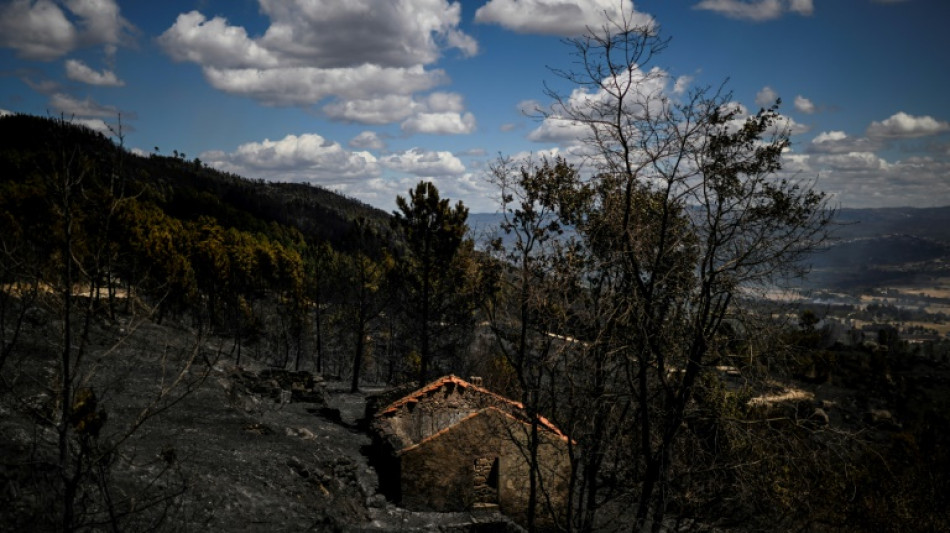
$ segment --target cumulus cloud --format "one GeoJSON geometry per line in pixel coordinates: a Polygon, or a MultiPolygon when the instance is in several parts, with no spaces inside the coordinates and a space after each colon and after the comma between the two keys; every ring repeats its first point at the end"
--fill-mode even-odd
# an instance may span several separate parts
{"type": "Polygon", "coordinates": [[[353,148],[379,150],[385,148],[385,143],[376,132],[370,131],[364,131],[349,141],[348,145],[353,148]]]}
{"type": "Polygon", "coordinates": [[[522,100],[517,104],[517,108],[520,114],[527,116],[536,116],[540,113],[543,108],[540,102],[536,100],[532,99],[522,100]]]}
{"type": "Polygon", "coordinates": [[[107,136],[112,135],[112,132],[108,124],[100,118],[71,118],[68,122],[75,124],[80,125],[107,136]]]}
{"type": "Polygon", "coordinates": [[[86,117],[114,117],[118,115],[118,109],[112,106],[102,105],[97,103],[88,97],[84,100],[80,100],[70,95],[62,93],[55,93],[50,98],[49,104],[54,110],[67,116],[86,117]]]}
{"type": "Polygon", "coordinates": [[[464,173],[466,169],[461,160],[448,151],[431,151],[418,148],[413,148],[406,151],[389,155],[380,159],[380,164],[388,168],[422,177],[433,177],[447,175],[456,175],[464,173]]]}
{"type": "Polygon", "coordinates": [[[229,25],[225,18],[215,17],[209,20],[197,10],[179,15],[173,25],[158,38],[158,42],[175,61],[189,61],[204,65],[212,65],[218,68],[274,67],[279,65],[278,57],[249,38],[244,28],[229,25]]]}
{"type": "Polygon", "coordinates": [[[4,109],[0,108],[0,118],[7,116],[11,116],[15,114],[13,112],[6,109],[4,109]]]}
{"type": "Polygon", "coordinates": [[[755,104],[760,107],[765,108],[769,107],[774,104],[779,97],[779,94],[769,86],[764,86],[756,95],[755,100],[755,104]]]}
{"type": "Polygon", "coordinates": [[[21,58],[45,61],[57,59],[82,46],[104,45],[107,53],[111,55],[119,44],[128,39],[134,27],[121,16],[119,8],[114,0],[70,0],[60,3],[49,0],[13,0],[0,8],[0,46],[14,49],[21,58]]]}
{"type": "Polygon", "coordinates": [[[389,94],[378,98],[354,100],[355,99],[335,101],[321,108],[328,117],[337,120],[381,125],[403,120],[412,115],[419,104],[409,95],[389,94]]]}
{"type": "Polygon", "coordinates": [[[884,159],[873,153],[869,152],[847,152],[849,153],[826,154],[820,155],[815,157],[815,163],[820,166],[827,167],[828,169],[840,171],[873,171],[886,170],[889,165],[884,159]]]}
{"type": "Polygon", "coordinates": [[[53,60],[73,50],[77,43],[77,32],[75,27],[58,5],[48,0],[40,0],[35,3],[25,0],[17,0],[0,8],[0,42],[3,46],[15,49],[20,57],[38,60],[53,60]]]}
{"type": "MultiPolygon", "coordinates": [[[[779,115],[765,132],[765,136],[774,135],[785,135],[794,136],[806,133],[810,130],[809,126],[795,121],[792,117],[785,115],[779,115]]],[[[736,131],[741,128],[752,115],[747,107],[738,102],[731,102],[722,106],[721,110],[725,112],[734,113],[733,117],[728,124],[729,130],[736,131]]],[[[768,92],[772,90],[766,86],[759,94],[761,96],[763,92],[768,92]]]]}
{"type": "Polygon", "coordinates": [[[348,151],[339,144],[314,133],[298,135],[289,134],[276,142],[268,139],[258,142],[250,142],[240,145],[234,152],[210,151],[200,153],[200,158],[208,164],[218,169],[254,178],[277,179],[288,181],[302,181],[333,184],[355,179],[379,176],[380,170],[375,156],[365,151],[348,151]]]}
{"type": "Polygon", "coordinates": [[[467,56],[478,52],[477,42],[460,30],[461,3],[444,0],[395,0],[381,3],[374,0],[335,2],[327,0],[260,0],[260,10],[270,21],[262,36],[250,36],[245,28],[232,25],[221,16],[209,19],[197,11],[182,14],[158,39],[167,54],[177,61],[189,61],[201,65],[206,79],[216,89],[254,99],[266,105],[309,106],[324,103],[322,111],[331,119],[372,124],[412,121],[406,128],[433,128],[434,118],[421,116],[427,113],[455,113],[453,125],[443,116],[440,129],[450,133],[471,131],[475,118],[462,114],[461,97],[450,93],[434,93],[422,99],[415,96],[449,80],[443,70],[427,68],[447,49],[454,49],[467,56]]]}
{"type": "Polygon", "coordinates": [[[903,112],[899,112],[880,122],[874,121],[867,129],[867,136],[871,138],[884,139],[916,138],[940,133],[950,130],[950,123],[943,121],[939,121],[929,116],[913,116],[903,112]]]}
{"type": "Polygon", "coordinates": [[[718,13],[730,18],[754,21],[764,21],[778,19],[786,13],[794,13],[799,15],[808,16],[814,14],[813,0],[755,0],[751,1],[741,0],[702,0],[694,6],[694,9],[706,10],[718,13]]]}
{"type": "Polygon", "coordinates": [[[876,154],[864,150],[832,154],[793,154],[784,156],[783,161],[786,171],[819,177],[818,185],[820,189],[832,195],[846,207],[883,207],[906,206],[928,207],[945,205],[950,193],[950,183],[945,179],[950,172],[950,160],[921,156],[913,156],[902,160],[888,161],[876,154]]]}
{"type": "Polygon", "coordinates": [[[420,113],[404,121],[401,125],[401,130],[410,133],[439,134],[469,134],[476,130],[476,123],[474,115],[470,113],[461,114],[456,112],[441,112],[439,113],[420,113]]]}
{"type": "Polygon", "coordinates": [[[380,140],[377,134],[365,130],[348,143],[359,150],[347,150],[339,144],[315,133],[288,135],[278,140],[266,140],[244,143],[232,151],[213,150],[199,154],[200,159],[211,167],[245,176],[273,181],[307,182],[340,192],[386,210],[394,208],[395,195],[404,195],[422,178],[436,182],[443,197],[474,199],[474,204],[467,204],[477,210],[486,210],[492,207],[486,200],[479,204],[479,199],[489,198],[493,191],[485,181],[467,171],[459,158],[447,151],[433,151],[416,148],[378,158],[364,150],[376,148],[380,140]]]}
{"type": "Polygon", "coordinates": [[[461,18],[461,4],[444,0],[395,0],[384,2],[373,0],[352,0],[345,2],[322,0],[260,0],[261,11],[271,19],[271,25],[260,40],[262,45],[280,55],[283,60],[295,60],[308,66],[335,67],[372,63],[392,67],[407,67],[419,64],[430,64],[438,59],[443,47],[458,48],[463,54],[470,55],[477,52],[477,43],[458,29],[461,18]]]}
{"type": "Polygon", "coordinates": [[[685,94],[688,89],[694,78],[693,76],[686,75],[682,75],[677,78],[674,84],[672,93],[675,95],[680,95],[685,94]]]}
{"type": "MultiPolygon", "coordinates": [[[[385,210],[395,209],[395,198],[399,195],[406,197],[409,190],[413,190],[420,178],[413,175],[382,176],[359,181],[335,185],[331,188],[343,194],[356,198],[385,210]]],[[[469,172],[455,175],[425,176],[424,180],[434,183],[438,188],[442,197],[450,199],[453,203],[457,199],[465,199],[465,204],[474,212],[493,212],[497,207],[491,199],[496,192],[490,184],[480,176],[469,172]]]]}
{"type": "Polygon", "coordinates": [[[121,16],[119,7],[114,0],[66,0],[66,7],[79,17],[79,25],[83,30],[81,34],[81,40],[88,43],[106,45],[106,51],[111,54],[115,52],[115,47],[127,38],[128,34],[134,30],[134,26],[121,16]]]}
{"type": "MultiPolygon", "coordinates": [[[[360,100],[355,99],[335,101],[323,107],[323,111],[332,119],[368,124],[386,124],[409,119],[404,125],[404,130],[409,131],[410,125],[421,124],[427,120],[422,115],[435,113],[439,114],[452,115],[452,122],[456,123],[456,127],[444,133],[471,133],[471,129],[459,125],[465,126],[465,121],[469,119],[460,115],[464,108],[463,97],[457,93],[435,92],[421,98],[416,98],[409,95],[401,95],[391,94],[376,98],[360,100]]],[[[473,126],[475,117],[471,117],[473,126]]]]}
{"type": "Polygon", "coordinates": [[[391,94],[409,94],[430,89],[447,78],[442,70],[427,71],[420,65],[407,68],[385,67],[373,64],[364,64],[356,67],[342,68],[286,67],[270,69],[221,69],[213,67],[205,67],[205,77],[213,87],[226,92],[250,97],[268,105],[310,105],[332,96],[342,99],[371,99],[391,94]]]}
{"type": "Polygon", "coordinates": [[[118,78],[114,72],[110,70],[105,70],[101,72],[94,70],[81,61],[71,59],[66,61],[65,65],[67,77],[72,80],[96,86],[108,86],[117,87],[124,86],[125,82],[118,78]]]}
{"type": "Polygon", "coordinates": [[[570,144],[578,142],[590,135],[590,129],[587,125],[556,117],[548,117],[534,130],[529,133],[527,138],[534,142],[565,144],[570,144]]]}
{"type": "Polygon", "coordinates": [[[851,137],[841,131],[831,131],[827,132],[823,132],[816,136],[806,148],[807,153],[816,153],[839,154],[854,152],[874,152],[882,147],[881,143],[864,137],[851,137]]]}
{"type": "Polygon", "coordinates": [[[424,98],[424,104],[427,111],[436,113],[451,112],[457,113],[462,112],[465,108],[462,95],[458,93],[442,92],[435,92],[424,98]]]}
{"type": "Polygon", "coordinates": [[[498,24],[510,30],[522,33],[557,35],[569,37],[584,34],[588,27],[599,28],[609,20],[618,20],[626,15],[634,26],[651,27],[656,23],[650,15],[636,11],[631,0],[491,0],[476,11],[475,22],[498,24]]]}
{"type": "MultiPolygon", "coordinates": [[[[611,108],[616,102],[607,90],[601,89],[594,91],[585,88],[575,88],[566,99],[550,110],[538,128],[529,133],[528,139],[537,142],[555,142],[562,145],[578,143],[591,136],[590,126],[574,122],[568,118],[576,113],[587,114],[592,109],[607,107],[611,108]]],[[[630,92],[629,97],[624,102],[624,111],[632,116],[642,115],[645,109],[655,106],[666,105],[662,102],[669,90],[670,76],[661,69],[655,67],[646,72],[636,68],[630,77],[607,78],[601,82],[604,87],[615,87],[622,91],[629,85],[636,85],[636,90],[630,92]]]]}
{"type": "Polygon", "coordinates": [[[812,114],[816,112],[816,107],[812,101],[800,95],[797,95],[794,100],[794,106],[796,110],[805,114],[812,114]]]}

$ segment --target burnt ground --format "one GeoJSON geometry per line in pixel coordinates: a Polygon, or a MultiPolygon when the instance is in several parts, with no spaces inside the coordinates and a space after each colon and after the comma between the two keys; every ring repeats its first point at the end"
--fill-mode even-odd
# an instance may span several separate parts
{"type": "MultiPolygon", "coordinates": [[[[153,527],[163,531],[504,531],[517,529],[498,515],[419,513],[398,508],[377,493],[378,478],[361,451],[371,440],[357,428],[356,420],[363,415],[365,393],[349,394],[342,383],[315,382],[309,395],[273,388],[276,381],[259,379],[266,367],[245,357],[240,368],[233,363],[230,341],[213,337],[201,339],[186,325],[99,321],[93,328],[81,369],[89,376],[84,382],[95,391],[99,407],[108,417],[96,441],[104,448],[115,445],[108,477],[111,498],[124,510],[136,498],[135,512],[119,519],[129,531],[153,527]]],[[[0,422],[0,529],[55,529],[55,524],[46,521],[55,505],[56,478],[35,473],[55,471],[56,431],[47,420],[56,418],[57,407],[50,399],[48,384],[56,381],[57,322],[40,317],[19,351],[4,364],[0,422]]]]}

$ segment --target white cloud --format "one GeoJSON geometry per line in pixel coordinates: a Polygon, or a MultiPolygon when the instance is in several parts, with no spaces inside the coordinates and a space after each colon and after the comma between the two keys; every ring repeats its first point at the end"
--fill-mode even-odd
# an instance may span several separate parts
{"type": "Polygon", "coordinates": [[[807,153],[816,153],[839,154],[854,152],[873,152],[881,148],[881,143],[862,137],[855,138],[847,135],[841,131],[831,131],[829,132],[823,132],[816,136],[806,148],[807,153]]]}
{"type": "Polygon", "coordinates": [[[462,95],[458,93],[440,92],[433,92],[425,98],[425,106],[428,112],[438,113],[445,112],[462,112],[465,108],[462,95]]]}
{"type": "Polygon", "coordinates": [[[84,30],[81,35],[81,40],[93,44],[106,44],[106,51],[110,54],[115,52],[115,47],[127,38],[128,32],[134,31],[134,26],[121,16],[119,7],[114,0],[66,0],[66,7],[79,17],[79,24],[84,30]]]}
{"type": "Polygon", "coordinates": [[[532,99],[522,100],[517,104],[517,108],[520,114],[527,116],[536,116],[540,114],[543,108],[543,107],[539,101],[532,99]]]}
{"type": "Polygon", "coordinates": [[[802,15],[809,16],[813,14],[814,12],[813,0],[790,0],[788,8],[789,11],[795,13],[802,15]]]}
{"type": "Polygon", "coordinates": [[[755,103],[758,107],[767,108],[773,105],[779,97],[779,94],[769,86],[765,86],[756,94],[755,103]]]}
{"type": "MultiPolygon", "coordinates": [[[[259,178],[275,181],[309,182],[356,198],[386,210],[393,209],[396,195],[403,195],[422,178],[436,182],[443,197],[453,199],[473,199],[473,203],[465,202],[474,209],[486,210],[493,207],[485,200],[493,192],[483,180],[467,171],[459,158],[448,151],[431,151],[418,148],[391,154],[378,159],[368,152],[360,150],[348,150],[318,134],[310,133],[298,135],[288,135],[281,139],[244,143],[232,152],[217,150],[200,153],[199,158],[211,167],[253,178],[259,178]]],[[[380,138],[376,133],[365,131],[349,142],[367,150],[380,138]]]]}
{"type": "Polygon", "coordinates": [[[672,93],[675,95],[680,95],[685,94],[688,89],[694,78],[693,76],[686,75],[682,75],[677,78],[674,84],[672,93]]]}
{"type": "Polygon", "coordinates": [[[260,40],[262,46],[280,55],[283,61],[292,60],[309,66],[326,67],[352,66],[367,63],[393,67],[408,67],[419,64],[429,64],[439,59],[442,47],[457,48],[468,56],[477,52],[477,43],[458,29],[461,19],[461,3],[444,0],[393,0],[382,2],[375,0],[349,0],[345,2],[322,0],[260,0],[261,11],[271,19],[271,25],[260,40]]]}
{"type": "Polygon", "coordinates": [[[875,121],[867,128],[867,137],[880,139],[891,138],[915,138],[937,134],[950,130],[950,123],[943,121],[939,121],[929,116],[922,116],[916,117],[903,112],[899,112],[881,122],[875,121]]]}
{"type": "MultiPolygon", "coordinates": [[[[774,135],[784,135],[795,136],[808,132],[810,127],[795,121],[792,117],[785,115],[778,115],[772,124],[765,132],[765,136],[774,135]]],[[[735,112],[727,127],[732,131],[738,131],[746,122],[753,115],[746,106],[736,102],[731,102],[721,106],[722,112],[731,113],[735,112]]],[[[771,91],[770,87],[766,87],[758,94],[760,96],[771,91]]]]}
{"type": "Polygon", "coordinates": [[[209,20],[198,11],[181,14],[173,25],[158,38],[162,47],[174,60],[194,62],[202,66],[206,81],[219,90],[252,98],[266,105],[309,106],[324,103],[323,112],[332,119],[372,124],[404,122],[404,128],[429,129],[454,133],[472,130],[475,119],[469,114],[462,114],[461,96],[451,93],[433,93],[421,99],[414,96],[449,80],[444,71],[425,67],[437,60],[445,49],[456,49],[465,55],[477,54],[477,41],[460,31],[461,3],[444,0],[354,0],[346,2],[323,0],[260,0],[260,10],[271,22],[261,37],[250,36],[245,28],[229,24],[226,19],[216,17],[209,20]],[[430,114],[454,113],[454,116],[426,117],[430,114]]]}
{"type": "Polygon", "coordinates": [[[347,151],[338,143],[330,141],[317,134],[308,133],[297,136],[292,134],[276,141],[266,140],[259,142],[251,142],[240,145],[234,152],[208,151],[200,154],[200,158],[209,165],[222,170],[239,174],[252,178],[260,178],[288,181],[304,181],[325,184],[337,184],[351,180],[378,176],[380,171],[376,157],[366,151],[347,151]]]}
{"type": "Polygon", "coordinates": [[[112,134],[109,126],[101,118],[70,118],[68,122],[83,126],[107,136],[111,136],[112,134]]]}
{"type": "Polygon", "coordinates": [[[244,28],[229,25],[225,19],[215,17],[209,21],[197,11],[181,14],[175,24],[160,37],[160,43],[172,57],[218,68],[239,67],[302,66],[320,68],[352,67],[364,64],[403,68],[433,63],[438,59],[443,47],[458,48],[468,56],[477,52],[477,43],[458,29],[461,17],[461,5],[443,0],[397,0],[382,2],[371,0],[353,0],[345,2],[333,2],[326,0],[260,0],[260,9],[271,21],[263,37],[251,39],[244,28]]]}
{"type": "Polygon", "coordinates": [[[519,128],[521,124],[513,123],[505,123],[499,126],[499,130],[503,132],[509,132],[519,128]]]}
{"type": "Polygon", "coordinates": [[[357,67],[328,69],[308,67],[294,67],[267,69],[220,69],[212,67],[205,67],[205,78],[216,88],[226,92],[250,97],[269,105],[310,105],[331,96],[336,96],[342,99],[370,99],[388,94],[408,94],[429,89],[445,80],[445,73],[440,70],[427,71],[421,66],[405,68],[393,68],[370,64],[364,64],[357,67]]]}
{"type": "Polygon", "coordinates": [[[328,117],[337,120],[357,122],[365,124],[386,124],[405,119],[410,116],[419,106],[410,95],[389,94],[378,98],[356,100],[352,99],[335,101],[321,108],[328,117]]]}
{"type": "MultiPolygon", "coordinates": [[[[612,113],[611,109],[617,102],[605,88],[593,92],[584,87],[574,89],[566,99],[552,110],[539,126],[528,135],[528,139],[537,142],[555,142],[562,145],[578,143],[591,135],[590,126],[573,122],[567,118],[576,114],[612,113]]],[[[607,78],[601,82],[602,87],[611,88],[611,92],[621,91],[625,92],[628,85],[636,86],[636,90],[628,92],[628,97],[624,101],[624,111],[631,116],[640,116],[647,110],[654,107],[658,108],[668,104],[664,101],[669,89],[670,75],[661,69],[655,67],[646,72],[635,68],[629,77],[607,78]]]]}
{"type": "Polygon", "coordinates": [[[20,57],[38,60],[52,60],[72,51],[76,46],[78,35],[75,28],[58,5],[48,0],[39,0],[34,3],[28,0],[16,0],[0,8],[0,42],[3,46],[15,49],[20,57]]]}
{"type": "Polygon", "coordinates": [[[212,65],[218,68],[269,67],[278,66],[279,62],[277,57],[248,37],[244,28],[229,25],[226,19],[217,16],[209,20],[197,10],[178,15],[175,23],[158,38],[158,42],[175,61],[189,61],[204,65],[212,65]]]}
{"type": "Polygon", "coordinates": [[[440,129],[444,133],[469,133],[474,130],[474,117],[469,113],[461,115],[464,110],[463,97],[457,93],[435,92],[420,99],[407,95],[390,94],[377,98],[359,100],[355,99],[337,100],[323,107],[323,111],[332,119],[380,125],[404,120],[403,127],[404,131],[413,132],[438,133],[440,129]]]}
{"type": "Polygon", "coordinates": [[[757,21],[775,20],[787,12],[808,16],[814,13],[813,0],[702,0],[693,7],[696,9],[712,11],[734,19],[757,21]]]}
{"type": "Polygon", "coordinates": [[[409,133],[438,134],[469,134],[476,130],[476,120],[472,113],[441,112],[439,113],[419,113],[403,122],[400,126],[402,130],[409,133]]]}
{"type": "Polygon", "coordinates": [[[462,161],[448,151],[430,151],[419,148],[413,148],[406,151],[389,155],[380,159],[379,163],[388,168],[422,177],[434,177],[448,175],[457,175],[466,172],[462,161]]]}
{"type": "Polygon", "coordinates": [[[845,171],[869,171],[886,170],[889,165],[884,159],[873,153],[869,152],[847,152],[849,153],[827,154],[815,156],[815,163],[819,166],[827,167],[832,170],[845,171]]]}
{"type": "Polygon", "coordinates": [[[98,104],[88,97],[84,100],[79,100],[69,95],[62,93],[55,93],[50,98],[50,106],[55,110],[67,116],[86,117],[116,117],[119,113],[116,107],[98,104]]]}
{"type": "Polygon", "coordinates": [[[135,28],[121,16],[119,8],[114,0],[70,0],[60,3],[49,0],[13,0],[0,8],[0,46],[15,49],[21,58],[46,61],[58,58],[82,46],[104,45],[108,56],[113,53],[118,45],[129,38],[129,34],[135,28]],[[65,5],[67,11],[62,10],[60,5],[65,5]]]}
{"type": "Polygon", "coordinates": [[[476,11],[475,21],[482,23],[495,23],[515,32],[567,36],[575,36],[585,34],[588,28],[599,29],[609,20],[620,20],[625,14],[633,25],[652,28],[655,22],[651,16],[644,13],[636,12],[633,3],[629,0],[491,0],[476,11]]]}
{"type": "Polygon", "coordinates": [[[4,109],[0,108],[0,118],[7,116],[11,116],[15,114],[13,112],[6,109],[4,109]]]}
{"type": "Polygon", "coordinates": [[[819,176],[818,188],[830,194],[845,207],[885,207],[904,206],[927,207],[946,205],[946,198],[950,197],[950,183],[945,179],[950,173],[950,162],[944,159],[916,156],[901,160],[890,162],[871,152],[854,151],[845,153],[812,155],[802,154],[791,154],[783,157],[784,170],[806,176],[819,176]]]}
{"type": "Polygon", "coordinates": [[[589,126],[569,120],[553,116],[547,118],[534,130],[529,133],[527,138],[534,142],[569,144],[577,143],[583,139],[590,136],[591,131],[589,126]]]}
{"type": "Polygon", "coordinates": [[[385,148],[385,143],[376,132],[370,131],[364,131],[349,141],[348,145],[353,148],[379,150],[385,148]]]}
{"type": "Polygon", "coordinates": [[[81,61],[71,59],[66,61],[65,65],[67,77],[72,80],[96,86],[108,86],[117,87],[124,86],[125,82],[119,79],[113,71],[107,70],[100,72],[94,70],[81,61]]]}
{"type": "Polygon", "coordinates": [[[810,127],[808,125],[802,124],[794,120],[793,118],[786,115],[781,115],[769,131],[771,133],[786,132],[791,136],[801,135],[810,131],[810,127]]]}
{"type": "Polygon", "coordinates": [[[812,114],[816,112],[816,107],[812,101],[800,95],[797,95],[794,100],[794,105],[795,109],[802,113],[807,114],[812,114]]]}

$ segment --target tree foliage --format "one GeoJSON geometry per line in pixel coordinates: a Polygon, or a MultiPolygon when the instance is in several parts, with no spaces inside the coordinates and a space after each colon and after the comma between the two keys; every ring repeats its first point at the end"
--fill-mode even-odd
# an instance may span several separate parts
{"type": "Polygon", "coordinates": [[[418,380],[421,387],[428,380],[435,352],[448,348],[446,335],[453,326],[471,323],[472,299],[470,294],[466,294],[466,283],[472,279],[464,276],[465,263],[469,258],[463,246],[466,238],[468,209],[459,201],[453,208],[448,200],[440,197],[438,189],[431,182],[421,181],[409,194],[409,200],[399,195],[396,200],[398,210],[393,213],[393,223],[406,243],[406,251],[400,258],[399,280],[404,298],[404,312],[408,322],[415,325],[408,330],[415,332],[414,347],[419,355],[418,380]]]}

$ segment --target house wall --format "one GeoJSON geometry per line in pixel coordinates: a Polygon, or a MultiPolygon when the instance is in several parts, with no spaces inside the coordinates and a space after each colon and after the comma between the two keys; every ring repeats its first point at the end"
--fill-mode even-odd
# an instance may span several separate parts
{"type": "MultiPolygon", "coordinates": [[[[452,511],[468,510],[480,499],[475,495],[477,463],[498,459],[498,505],[502,512],[520,522],[525,524],[529,489],[529,465],[524,446],[527,441],[528,426],[493,410],[487,410],[418,445],[400,453],[401,486],[402,506],[415,510],[452,511]]],[[[542,430],[539,451],[543,487],[549,496],[539,498],[538,525],[553,526],[553,516],[547,512],[546,500],[561,514],[566,503],[570,465],[565,441],[542,430]]]]}

